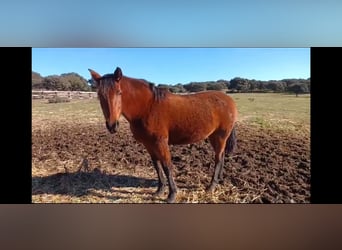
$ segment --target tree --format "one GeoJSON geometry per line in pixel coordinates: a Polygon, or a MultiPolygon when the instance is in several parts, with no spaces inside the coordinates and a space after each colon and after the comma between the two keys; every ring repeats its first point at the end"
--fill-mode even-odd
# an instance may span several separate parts
{"type": "Polygon", "coordinates": [[[168,89],[171,87],[169,85],[165,84],[158,84],[159,89],[160,88],[164,88],[168,89]]]}
{"type": "Polygon", "coordinates": [[[275,92],[284,92],[286,84],[285,83],[285,82],[273,80],[271,80],[267,82],[265,86],[266,88],[275,92]]]}
{"type": "Polygon", "coordinates": [[[250,84],[249,88],[251,92],[252,91],[257,90],[258,86],[257,85],[257,81],[253,79],[249,81],[249,86],[250,84]]]}
{"type": "Polygon", "coordinates": [[[220,79],[221,80],[217,80],[216,83],[221,84],[226,86],[223,88],[228,89],[229,88],[230,82],[228,80],[220,79]]]}
{"type": "Polygon", "coordinates": [[[39,73],[32,71],[32,89],[40,89],[42,88],[42,84],[43,78],[39,73]]]}
{"type": "Polygon", "coordinates": [[[185,86],[184,87],[187,91],[191,92],[195,92],[204,91],[207,89],[207,84],[205,83],[196,82],[192,82],[188,84],[183,85],[185,86]]]}
{"type": "Polygon", "coordinates": [[[186,90],[183,86],[183,85],[179,83],[179,84],[174,85],[169,88],[170,90],[170,92],[175,93],[182,93],[186,92],[186,90]]]}
{"type": "Polygon", "coordinates": [[[230,89],[234,89],[239,91],[241,92],[245,92],[249,91],[250,87],[249,80],[247,79],[242,78],[238,77],[236,77],[230,80],[230,89]]]}
{"type": "Polygon", "coordinates": [[[87,80],[76,73],[67,73],[59,76],[57,75],[53,75],[42,78],[41,87],[47,89],[47,90],[68,91],[90,91],[92,87],[88,85],[88,81],[87,80]]]}
{"type": "Polygon", "coordinates": [[[222,90],[227,88],[226,84],[222,82],[209,82],[207,85],[207,90],[222,90]]]}
{"type": "Polygon", "coordinates": [[[309,92],[307,85],[306,85],[302,83],[297,83],[299,84],[294,84],[290,86],[289,86],[288,90],[291,92],[295,93],[297,98],[298,96],[298,94],[307,93],[309,92]]]}
{"type": "Polygon", "coordinates": [[[44,79],[42,81],[42,86],[44,89],[51,90],[62,90],[61,87],[62,86],[61,81],[59,76],[55,75],[51,75],[51,76],[44,77],[44,79]]]}
{"type": "Polygon", "coordinates": [[[87,84],[87,80],[85,79],[81,76],[76,73],[69,73],[65,74],[62,74],[61,77],[63,79],[61,79],[64,84],[64,90],[79,91],[88,91],[91,89],[89,85],[87,84]]]}

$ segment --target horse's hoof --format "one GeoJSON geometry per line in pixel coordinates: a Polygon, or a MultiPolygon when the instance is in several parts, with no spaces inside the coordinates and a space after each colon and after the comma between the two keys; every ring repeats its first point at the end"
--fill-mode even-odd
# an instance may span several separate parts
{"type": "Polygon", "coordinates": [[[159,192],[155,192],[152,196],[153,198],[157,198],[163,195],[164,193],[164,191],[157,191],[159,192]]]}
{"type": "Polygon", "coordinates": [[[206,192],[210,193],[214,192],[214,191],[216,187],[216,185],[213,185],[213,184],[209,186],[206,190],[206,192]]]}
{"type": "Polygon", "coordinates": [[[164,194],[165,190],[165,188],[161,188],[159,189],[152,195],[154,199],[155,198],[159,197],[164,194]]]}
{"type": "Polygon", "coordinates": [[[169,195],[166,201],[168,203],[174,203],[176,198],[176,196],[174,193],[173,195],[169,195]]]}

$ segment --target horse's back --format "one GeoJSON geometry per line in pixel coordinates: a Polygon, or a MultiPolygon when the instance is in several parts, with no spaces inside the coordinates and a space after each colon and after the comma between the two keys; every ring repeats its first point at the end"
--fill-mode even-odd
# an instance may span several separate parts
{"type": "Polygon", "coordinates": [[[232,97],[220,91],[208,91],[204,92],[198,94],[198,100],[203,103],[202,105],[206,105],[210,106],[212,115],[217,124],[220,124],[220,126],[225,127],[229,127],[236,122],[237,118],[237,110],[235,102],[232,97]]]}
{"type": "Polygon", "coordinates": [[[214,116],[219,116],[223,118],[228,115],[231,119],[235,120],[237,115],[237,110],[235,102],[232,97],[220,91],[205,91],[199,92],[193,94],[183,95],[177,96],[173,95],[174,100],[173,103],[174,109],[181,113],[182,109],[192,113],[194,112],[197,113],[201,112],[205,114],[214,119],[213,115],[214,116]]]}
{"type": "Polygon", "coordinates": [[[185,95],[168,94],[164,102],[156,105],[155,112],[151,116],[154,124],[161,129],[165,128],[165,133],[168,133],[170,144],[186,144],[195,142],[204,139],[217,130],[230,130],[236,120],[237,113],[235,103],[231,97],[219,91],[208,91],[185,95]]]}

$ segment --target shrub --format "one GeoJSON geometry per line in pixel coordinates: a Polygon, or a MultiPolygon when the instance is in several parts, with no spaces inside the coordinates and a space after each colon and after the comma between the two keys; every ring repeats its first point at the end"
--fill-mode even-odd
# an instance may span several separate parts
{"type": "Polygon", "coordinates": [[[55,96],[55,97],[48,99],[48,103],[57,103],[70,102],[70,99],[66,97],[61,97],[55,96]]]}

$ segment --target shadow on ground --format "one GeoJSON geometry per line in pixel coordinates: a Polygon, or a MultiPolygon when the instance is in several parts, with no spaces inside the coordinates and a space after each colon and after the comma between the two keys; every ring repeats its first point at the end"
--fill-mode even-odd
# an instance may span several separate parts
{"type": "Polygon", "coordinates": [[[156,179],[149,179],[125,175],[118,175],[108,174],[95,170],[91,172],[84,172],[82,171],[70,173],[59,173],[48,176],[40,177],[32,177],[32,195],[45,194],[58,194],[74,196],[81,196],[90,193],[95,189],[100,190],[109,190],[114,187],[118,188],[123,187],[144,188],[157,187],[158,183],[156,179]]]}

